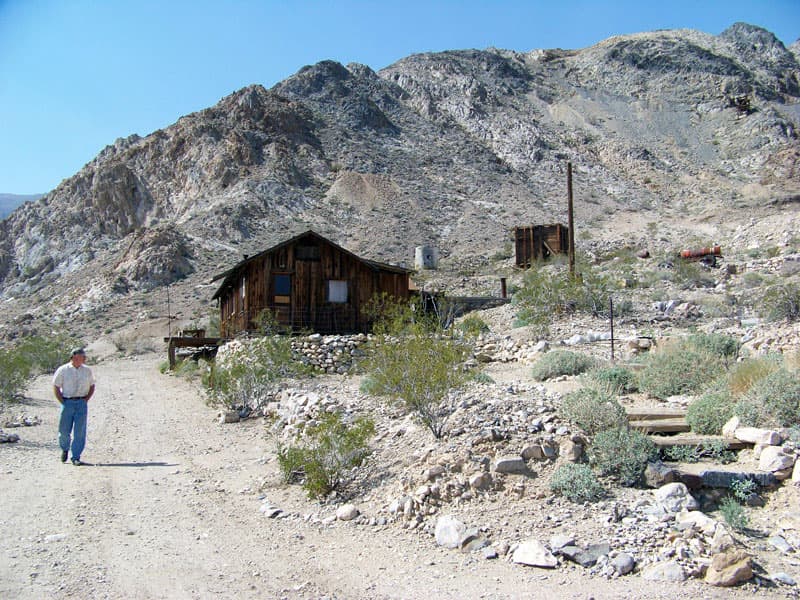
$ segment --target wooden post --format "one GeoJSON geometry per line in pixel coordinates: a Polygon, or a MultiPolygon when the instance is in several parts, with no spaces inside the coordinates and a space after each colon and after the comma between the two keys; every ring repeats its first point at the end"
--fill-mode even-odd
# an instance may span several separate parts
{"type": "Polygon", "coordinates": [[[506,279],[507,278],[503,277],[500,279],[501,285],[501,298],[507,298],[507,288],[506,279]]]}
{"type": "Polygon", "coordinates": [[[611,358],[612,364],[615,360],[614,333],[614,320],[613,303],[613,299],[610,295],[609,299],[610,319],[611,343],[611,358]]]}
{"type": "Polygon", "coordinates": [[[568,203],[568,250],[569,270],[570,276],[575,277],[575,260],[574,237],[573,203],[572,174],[572,167],[571,162],[568,162],[567,169],[567,181],[568,203]]]}

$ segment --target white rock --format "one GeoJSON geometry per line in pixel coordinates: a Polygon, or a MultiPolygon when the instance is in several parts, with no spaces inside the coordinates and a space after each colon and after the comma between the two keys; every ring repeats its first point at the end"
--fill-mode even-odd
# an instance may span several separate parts
{"type": "Polygon", "coordinates": [[[528,467],[522,457],[518,456],[501,456],[496,459],[493,468],[494,471],[499,473],[520,474],[524,474],[528,473],[528,467]]]}
{"type": "Polygon", "coordinates": [[[734,437],[736,431],[740,426],[740,421],[739,417],[735,416],[729,419],[722,427],[722,435],[728,437],[734,437]]]}
{"type": "Polygon", "coordinates": [[[681,565],[675,561],[667,561],[653,564],[647,567],[642,573],[642,578],[649,581],[666,581],[681,582],[687,579],[686,573],[681,565]]]}
{"type": "Polygon", "coordinates": [[[800,461],[796,461],[794,467],[791,479],[793,483],[800,483],[800,461]]]}
{"type": "Polygon", "coordinates": [[[451,515],[442,515],[437,521],[435,529],[435,538],[438,545],[448,548],[458,548],[460,541],[467,529],[466,525],[451,515]]]}
{"type": "Polygon", "coordinates": [[[358,508],[352,504],[344,504],[337,509],[336,514],[337,519],[344,521],[349,521],[354,519],[359,516],[360,512],[358,508]]]}
{"type": "Polygon", "coordinates": [[[786,454],[781,447],[771,446],[763,450],[759,458],[759,469],[765,471],[773,472],[780,471],[791,468],[795,463],[795,456],[792,454],[786,454]]]}
{"type": "Polygon", "coordinates": [[[686,485],[680,482],[673,482],[665,485],[655,490],[654,493],[656,500],[660,506],[670,513],[676,513],[683,510],[696,510],[699,506],[696,500],[690,493],[686,485]]]}
{"type": "Polygon", "coordinates": [[[691,524],[708,536],[713,536],[716,530],[717,522],[702,512],[697,510],[690,511],[681,511],[675,515],[675,520],[677,524],[691,524]]]}
{"type": "Polygon", "coordinates": [[[547,568],[555,568],[558,563],[556,558],[542,543],[537,540],[527,540],[520,543],[514,551],[512,558],[513,562],[526,565],[547,568]]]}
{"type": "Polygon", "coordinates": [[[772,446],[776,446],[782,444],[782,436],[776,431],[752,427],[737,427],[734,432],[734,437],[738,440],[755,444],[759,444],[772,446]]]}

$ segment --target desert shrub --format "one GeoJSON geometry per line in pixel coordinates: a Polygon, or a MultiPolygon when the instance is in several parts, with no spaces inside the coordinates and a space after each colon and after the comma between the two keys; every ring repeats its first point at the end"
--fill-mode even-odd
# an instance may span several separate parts
{"type": "Polygon", "coordinates": [[[658,452],[652,441],[643,433],[625,428],[617,428],[600,432],[593,438],[589,453],[590,463],[599,470],[601,475],[610,476],[625,486],[634,486],[640,482],[648,462],[657,456],[658,452]]]}
{"type": "Polygon", "coordinates": [[[209,388],[212,400],[222,403],[230,407],[258,407],[265,399],[278,381],[291,377],[302,377],[310,374],[313,370],[293,354],[290,337],[285,336],[270,336],[246,342],[242,342],[217,355],[217,358],[203,375],[202,380],[209,388]]]}
{"type": "Polygon", "coordinates": [[[723,334],[713,333],[708,334],[704,333],[692,334],[688,339],[688,343],[697,351],[720,357],[724,359],[735,360],[738,355],[740,347],[740,343],[734,338],[723,334]]]}
{"type": "Polygon", "coordinates": [[[32,374],[37,374],[53,372],[60,366],[68,361],[70,349],[81,345],[77,339],[65,333],[56,333],[48,336],[32,336],[24,338],[18,343],[15,349],[19,354],[24,354],[31,365],[32,374]]]}
{"type": "Polygon", "coordinates": [[[396,338],[382,337],[368,349],[369,354],[363,366],[367,375],[362,386],[362,390],[373,395],[386,396],[400,403],[408,410],[416,414],[437,439],[443,436],[447,420],[455,409],[448,397],[451,391],[461,387],[475,375],[463,366],[470,352],[466,345],[443,333],[431,334],[418,330],[396,338]]]}
{"type": "Polygon", "coordinates": [[[615,365],[616,366],[604,367],[591,370],[588,374],[588,378],[598,384],[609,388],[619,394],[624,394],[638,391],[638,383],[636,375],[630,370],[624,367],[615,365]]]}
{"type": "Polygon", "coordinates": [[[747,394],[746,400],[752,403],[756,408],[763,407],[763,413],[766,418],[766,424],[773,423],[781,427],[788,427],[800,422],[800,381],[795,374],[784,368],[781,368],[755,382],[747,394]]]}
{"type": "Polygon", "coordinates": [[[306,431],[305,442],[302,446],[281,446],[278,450],[278,463],[285,481],[290,482],[302,478],[302,485],[311,499],[323,498],[333,491],[343,487],[352,480],[358,467],[362,465],[369,453],[369,440],[374,434],[374,424],[372,420],[363,417],[350,424],[344,423],[336,413],[328,413],[321,417],[319,423],[306,431]]]}
{"type": "Polygon", "coordinates": [[[696,445],[690,446],[670,446],[665,448],[663,452],[664,458],[666,460],[685,463],[695,463],[705,457],[716,461],[725,464],[736,461],[736,454],[727,449],[727,443],[723,440],[713,440],[696,445]]]}
{"type": "Polygon", "coordinates": [[[769,287],[763,297],[763,313],[766,318],[771,321],[778,321],[782,320],[793,321],[800,319],[800,285],[794,284],[782,284],[769,287]]]}
{"type": "Polygon", "coordinates": [[[699,262],[695,262],[679,259],[672,264],[672,267],[667,274],[667,278],[674,283],[684,289],[688,289],[698,287],[713,287],[713,283],[699,262]]]}
{"type": "Polygon", "coordinates": [[[720,501],[719,510],[725,521],[731,528],[737,531],[742,531],[746,529],[749,523],[749,518],[745,509],[735,498],[729,496],[720,501]]]}
{"type": "Polygon", "coordinates": [[[780,368],[781,361],[779,356],[769,356],[749,359],[743,361],[732,366],[727,375],[728,388],[733,395],[738,397],[747,393],[756,382],[780,368]]]}
{"type": "Polygon", "coordinates": [[[600,499],[605,495],[605,491],[590,468],[584,464],[566,463],[556,469],[551,478],[550,483],[551,491],[574,502],[590,502],[600,499]]]}
{"type": "Polygon", "coordinates": [[[588,370],[595,364],[592,358],[580,353],[564,350],[555,350],[545,354],[534,364],[531,374],[535,380],[540,381],[563,375],[576,375],[584,372],[588,370]]]}
{"type": "Polygon", "coordinates": [[[689,446],[678,445],[674,446],[668,446],[663,451],[664,460],[684,463],[695,463],[699,461],[702,455],[701,450],[698,446],[689,446]]]}
{"type": "Polygon", "coordinates": [[[693,432],[701,434],[719,435],[723,426],[734,414],[734,401],[727,389],[708,391],[688,406],[687,410],[686,419],[693,432]]]}
{"type": "Polygon", "coordinates": [[[626,412],[612,394],[599,388],[585,387],[570,393],[565,396],[559,409],[560,416],[579,426],[589,435],[605,430],[624,426],[627,422],[626,412]]]}
{"type": "Polygon", "coordinates": [[[199,375],[200,369],[198,362],[188,358],[177,363],[174,371],[174,375],[188,379],[190,379],[199,375]]]}
{"type": "Polygon", "coordinates": [[[7,402],[16,399],[24,390],[27,380],[32,374],[32,365],[29,359],[23,354],[13,349],[11,350],[0,350],[0,402],[7,402]]]}
{"type": "Polygon", "coordinates": [[[573,277],[564,272],[554,274],[548,269],[534,267],[525,272],[522,287],[514,293],[514,302],[520,307],[517,316],[517,324],[530,326],[541,336],[548,333],[553,314],[576,312],[582,312],[595,315],[607,313],[610,291],[613,287],[608,277],[596,273],[583,263],[580,267],[581,277],[573,277]]]}
{"type": "Polygon", "coordinates": [[[747,502],[751,496],[757,493],[760,485],[751,479],[736,479],[730,482],[730,489],[732,494],[735,499],[742,503],[747,502]]]}
{"type": "Polygon", "coordinates": [[[646,359],[645,366],[639,374],[639,389],[661,399],[680,394],[695,394],[702,391],[715,380],[724,366],[724,360],[719,356],[700,351],[688,342],[684,340],[670,345],[662,350],[652,354],[646,359]]]}
{"type": "Polygon", "coordinates": [[[769,424],[770,418],[765,409],[764,405],[758,402],[751,397],[746,396],[737,400],[734,406],[734,413],[739,419],[742,425],[756,427],[764,426],[769,424]]]}
{"type": "Polygon", "coordinates": [[[484,320],[476,315],[468,315],[460,322],[456,326],[457,329],[467,336],[472,337],[477,337],[480,335],[489,331],[489,327],[484,320]]]}

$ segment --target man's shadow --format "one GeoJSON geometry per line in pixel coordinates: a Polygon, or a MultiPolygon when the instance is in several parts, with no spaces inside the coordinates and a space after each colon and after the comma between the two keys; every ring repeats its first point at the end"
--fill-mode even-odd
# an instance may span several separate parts
{"type": "Polygon", "coordinates": [[[83,462],[83,466],[112,467],[171,467],[178,466],[178,463],[156,462],[136,462],[114,463],[91,463],[83,462]]]}

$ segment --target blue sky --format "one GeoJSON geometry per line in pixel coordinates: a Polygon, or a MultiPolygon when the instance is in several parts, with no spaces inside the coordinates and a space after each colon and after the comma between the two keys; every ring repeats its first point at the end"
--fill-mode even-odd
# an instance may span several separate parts
{"type": "Polygon", "coordinates": [[[503,0],[306,1],[248,0],[0,0],[0,193],[45,193],[76,172],[106,145],[134,133],[144,136],[177,120],[180,116],[211,106],[230,93],[254,82],[269,87],[305,66],[325,59],[364,63],[377,70],[411,53],[451,49],[496,47],[522,51],[543,48],[583,48],[612,35],[659,29],[689,28],[717,34],[738,20],[765,27],[788,45],[800,37],[800,0],[671,0],[651,1],[503,0]]]}

